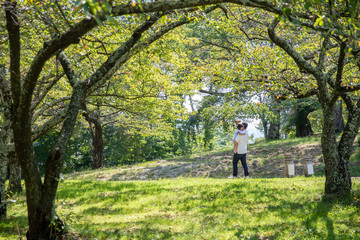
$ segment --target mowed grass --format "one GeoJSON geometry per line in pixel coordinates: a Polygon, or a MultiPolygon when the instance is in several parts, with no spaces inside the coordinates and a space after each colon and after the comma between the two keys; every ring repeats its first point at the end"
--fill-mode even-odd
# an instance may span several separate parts
{"type": "MultiPolygon", "coordinates": [[[[190,178],[164,179],[153,181],[90,181],[66,180],[60,184],[56,202],[58,215],[66,221],[70,239],[222,239],[360,239],[360,179],[353,179],[353,188],[351,196],[339,200],[323,196],[325,178],[321,177],[296,177],[291,179],[281,178],[225,179],[203,178],[190,178]]],[[[9,202],[8,218],[0,225],[0,239],[24,239],[27,225],[25,200],[22,194],[11,198],[17,202],[9,202]]]]}

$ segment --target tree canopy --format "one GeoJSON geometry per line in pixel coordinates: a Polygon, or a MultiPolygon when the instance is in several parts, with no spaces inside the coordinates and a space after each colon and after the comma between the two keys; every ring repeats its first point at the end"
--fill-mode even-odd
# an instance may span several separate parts
{"type": "MultiPolygon", "coordinates": [[[[200,82],[206,87],[206,91],[230,90],[227,94],[230,99],[245,92],[271,95],[273,99],[317,97],[323,113],[322,148],[326,166],[325,194],[347,194],[351,188],[351,178],[349,170],[349,159],[353,142],[358,131],[358,124],[360,116],[358,91],[360,87],[359,81],[359,1],[331,1],[301,0],[297,1],[233,0],[121,1],[29,1],[6,0],[2,5],[1,32],[2,63],[1,83],[3,136],[8,136],[10,118],[14,145],[24,176],[26,188],[29,224],[28,239],[49,239],[54,237],[56,219],[53,209],[59,178],[64,162],[65,151],[80,113],[86,109],[102,112],[105,120],[106,116],[133,125],[134,116],[140,116],[137,123],[147,121],[150,128],[160,128],[166,126],[161,116],[176,118],[182,114],[174,103],[182,101],[180,95],[200,82]],[[45,178],[41,178],[33,149],[33,141],[55,128],[59,128],[59,133],[45,164],[45,178]],[[192,40],[194,44],[184,51],[175,43],[181,41],[173,30],[196,21],[198,31],[212,30],[201,34],[193,31],[192,40]],[[349,116],[339,143],[336,142],[334,108],[339,97],[344,101],[349,116]],[[201,44],[201,51],[192,48],[201,44]],[[167,49],[162,48],[167,40],[167,49]],[[215,10],[221,13],[212,15],[215,10]]],[[[3,143],[8,143],[10,139],[2,138],[3,143]]]]}

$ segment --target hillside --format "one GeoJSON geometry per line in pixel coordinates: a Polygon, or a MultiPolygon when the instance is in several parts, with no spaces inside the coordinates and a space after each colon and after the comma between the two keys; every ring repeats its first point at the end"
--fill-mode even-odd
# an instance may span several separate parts
{"type": "MultiPolygon", "coordinates": [[[[115,181],[120,180],[154,180],[164,178],[191,177],[200,177],[223,178],[231,175],[232,167],[232,153],[231,149],[217,151],[213,151],[206,153],[169,159],[165,159],[133,165],[129,165],[115,168],[84,172],[67,175],[67,178],[78,178],[90,180],[94,179],[115,181]]],[[[282,140],[265,143],[259,143],[248,146],[248,160],[249,170],[252,178],[269,177],[267,178],[284,177],[284,159],[286,154],[293,154],[296,165],[296,175],[303,175],[303,170],[302,163],[311,154],[316,175],[323,175],[323,165],[324,167],[319,138],[307,138],[303,139],[298,139],[282,140]]]]}
{"type": "MultiPolygon", "coordinates": [[[[360,200],[360,178],[354,178],[351,195],[341,200],[323,195],[325,177],[306,177],[284,178],[283,167],[284,155],[290,153],[294,154],[298,163],[296,168],[298,172],[302,171],[299,159],[309,154],[313,156],[316,175],[322,175],[323,163],[318,139],[294,139],[249,145],[249,163],[252,179],[226,179],[231,173],[231,149],[171,159],[161,160],[126,166],[81,172],[65,175],[65,180],[60,182],[56,200],[56,210],[60,217],[65,220],[67,232],[60,238],[69,240],[118,239],[128,240],[133,239],[251,239],[267,240],[284,239],[360,239],[360,220],[359,216],[360,200]],[[141,181],[146,179],[153,179],[156,181],[141,181]]],[[[8,217],[0,225],[0,239],[23,239],[28,228],[25,194],[15,194],[8,202],[8,217]]],[[[358,161],[354,160],[351,165],[355,173],[359,173],[358,161]]],[[[356,160],[359,152],[353,152],[356,160]]]]}

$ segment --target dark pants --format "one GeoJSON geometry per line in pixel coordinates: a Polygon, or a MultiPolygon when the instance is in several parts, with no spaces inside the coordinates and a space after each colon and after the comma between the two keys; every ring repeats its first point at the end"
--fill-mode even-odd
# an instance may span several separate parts
{"type": "Polygon", "coordinates": [[[237,176],[238,174],[238,163],[240,159],[242,165],[244,170],[244,174],[245,176],[249,176],[248,167],[246,161],[246,154],[234,154],[233,159],[233,176],[237,176]]]}

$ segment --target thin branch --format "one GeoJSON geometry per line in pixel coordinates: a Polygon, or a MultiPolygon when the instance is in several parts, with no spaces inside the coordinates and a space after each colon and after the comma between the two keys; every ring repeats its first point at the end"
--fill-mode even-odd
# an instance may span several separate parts
{"type": "Polygon", "coordinates": [[[309,63],[295,50],[292,48],[288,42],[282,38],[276,35],[275,30],[276,27],[280,21],[276,18],[274,18],[268,29],[268,33],[270,38],[274,43],[280,47],[291,56],[300,69],[302,69],[312,74],[316,77],[320,77],[319,72],[309,63]]]}
{"type": "Polygon", "coordinates": [[[320,51],[319,59],[317,67],[319,70],[323,69],[324,66],[324,62],[326,54],[327,49],[330,39],[330,34],[327,34],[325,37],[321,48],[320,51]]]}
{"type": "Polygon", "coordinates": [[[78,78],[76,73],[73,69],[71,65],[71,63],[64,52],[60,52],[57,56],[62,66],[71,86],[74,87],[78,81],[78,78]]]}
{"type": "Polygon", "coordinates": [[[340,45],[339,55],[337,65],[338,66],[337,71],[336,79],[335,84],[335,92],[336,92],[340,91],[342,79],[343,70],[345,63],[345,57],[346,53],[345,50],[347,46],[347,45],[346,41],[343,41],[340,45]]]}
{"type": "Polygon", "coordinates": [[[61,14],[65,20],[68,26],[71,27],[71,25],[67,18],[66,17],[59,3],[58,4],[58,0],[55,0],[55,3],[59,10],[61,14]]]}
{"type": "Polygon", "coordinates": [[[62,98],[56,99],[56,100],[49,103],[46,103],[39,109],[33,114],[32,121],[33,123],[47,110],[56,106],[60,103],[62,103],[70,100],[72,98],[69,96],[67,96],[62,98]]]}
{"type": "MultiPolygon", "coordinates": [[[[38,106],[44,99],[48,93],[53,87],[64,75],[64,73],[62,73],[57,76],[47,85],[45,89],[42,89],[42,95],[36,94],[37,98],[34,97],[34,101],[32,102],[31,111],[31,112],[35,112],[34,111],[38,106]]],[[[39,93],[41,88],[39,85],[39,93]]]]}

